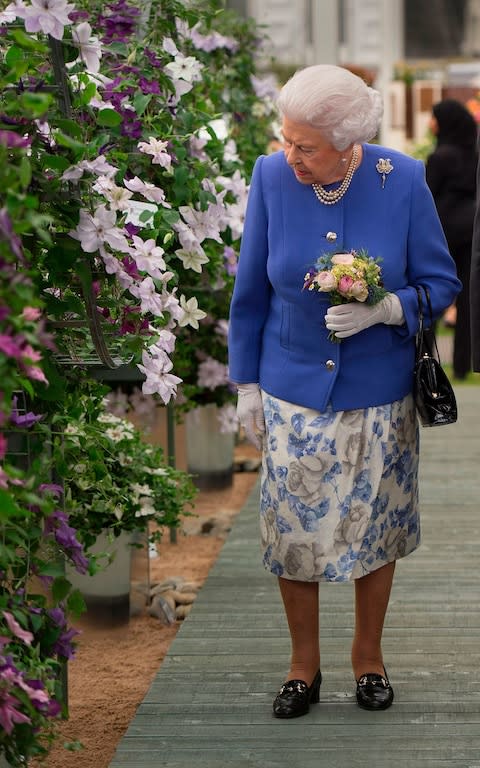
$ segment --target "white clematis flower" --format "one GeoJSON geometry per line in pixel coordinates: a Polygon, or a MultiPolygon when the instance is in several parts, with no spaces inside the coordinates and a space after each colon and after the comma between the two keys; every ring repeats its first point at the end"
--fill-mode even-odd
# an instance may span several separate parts
{"type": "Polygon", "coordinates": [[[178,322],[179,326],[184,327],[189,325],[195,329],[199,328],[199,321],[207,316],[207,313],[198,308],[198,302],[196,297],[192,297],[187,301],[185,296],[182,294],[180,298],[180,306],[183,311],[183,313],[178,322]]]}

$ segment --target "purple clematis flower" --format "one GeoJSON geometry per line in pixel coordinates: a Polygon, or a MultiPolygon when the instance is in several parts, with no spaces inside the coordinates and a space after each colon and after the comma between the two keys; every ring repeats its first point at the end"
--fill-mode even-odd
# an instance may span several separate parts
{"type": "Polygon", "coordinates": [[[0,129],[0,144],[8,148],[23,148],[31,146],[31,139],[28,137],[23,137],[12,131],[0,129]]]}
{"type": "Polygon", "coordinates": [[[43,414],[37,415],[32,412],[22,414],[18,411],[17,402],[17,398],[18,397],[14,396],[12,402],[12,410],[10,415],[10,419],[11,423],[17,426],[29,429],[34,424],[39,421],[43,418],[43,414]]]}
{"type": "Polygon", "coordinates": [[[9,244],[13,254],[20,262],[25,263],[21,240],[14,231],[11,219],[6,208],[2,208],[0,211],[0,239],[5,239],[9,244]]]}
{"type": "Polygon", "coordinates": [[[89,559],[85,556],[83,546],[76,538],[76,530],[68,525],[68,515],[61,510],[55,510],[51,515],[45,518],[44,527],[44,535],[53,535],[57,543],[71,559],[77,571],[82,574],[87,574],[89,563],[89,559]]]}

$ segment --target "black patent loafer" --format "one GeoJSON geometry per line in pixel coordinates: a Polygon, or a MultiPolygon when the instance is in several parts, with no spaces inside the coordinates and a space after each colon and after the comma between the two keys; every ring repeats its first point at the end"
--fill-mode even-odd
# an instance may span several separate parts
{"type": "Polygon", "coordinates": [[[360,707],[369,710],[384,710],[390,707],[394,698],[394,692],[387,677],[376,673],[368,673],[361,676],[357,681],[356,696],[357,702],[360,707]]]}
{"type": "Polygon", "coordinates": [[[292,718],[301,716],[307,714],[311,704],[319,702],[319,693],[322,677],[320,669],[316,674],[312,683],[309,687],[304,680],[294,679],[285,682],[281,687],[273,703],[273,715],[278,718],[292,718]]]}

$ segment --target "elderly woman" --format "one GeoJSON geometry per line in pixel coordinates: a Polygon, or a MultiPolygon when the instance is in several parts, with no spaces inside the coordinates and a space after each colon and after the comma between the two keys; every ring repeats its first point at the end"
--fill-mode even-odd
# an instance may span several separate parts
{"type": "Polygon", "coordinates": [[[238,385],[238,415],[248,437],[263,449],[260,518],[265,567],[277,576],[288,622],[292,648],[289,672],[273,703],[274,716],[286,719],[306,714],[311,703],[319,701],[320,667],[318,591],[321,581],[355,583],[355,624],[352,659],[358,705],[367,709],[387,709],[395,697],[383,661],[381,639],[396,561],[418,548],[420,533],[417,504],[418,430],[412,391],[418,312],[416,285],[428,289],[435,318],[450,305],[461,288],[425,177],[424,163],[368,141],[376,135],[382,114],[381,96],[348,70],[322,64],[298,71],[279,94],[284,150],[257,159],[252,178],[237,277],[231,307],[229,350],[230,377],[238,385]],[[352,299],[348,303],[331,304],[330,293],[304,290],[305,275],[320,256],[344,253],[347,264],[353,250],[380,260],[384,297],[374,303],[352,299]]]}

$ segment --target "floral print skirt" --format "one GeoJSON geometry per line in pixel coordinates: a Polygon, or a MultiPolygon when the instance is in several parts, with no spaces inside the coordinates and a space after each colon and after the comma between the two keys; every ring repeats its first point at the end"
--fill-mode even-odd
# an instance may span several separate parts
{"type": "Polygon", "coordinates": [[[412,552],[419,544],[418,483],[419,431],[412,395],[390,404],[363,409],[335,412],[330,408],[323,413],[286,402],[262,392],[266,424],[261,481],[261,532],[265,567],[276,575],[292,580],[345,582],[361,577],[412,552]]]}

